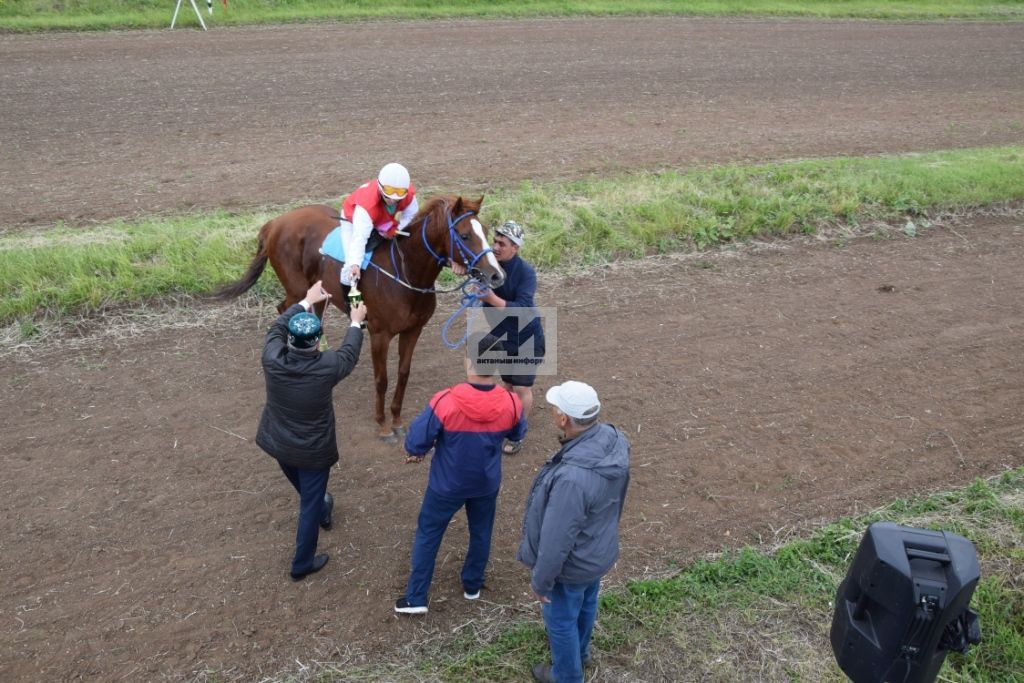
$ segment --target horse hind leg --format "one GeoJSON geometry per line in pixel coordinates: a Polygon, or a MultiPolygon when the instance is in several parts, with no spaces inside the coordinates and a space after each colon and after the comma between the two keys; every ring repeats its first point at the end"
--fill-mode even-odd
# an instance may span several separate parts
{"type": "Polygon", "coordinates": [[[285,297],[277,307],[278,312],[282,313],[288,308],[302,299],[312,283],[307,281],[307,277],[301,270],[289,269],[272,259],[271,264],[285,292],[285,297]]]}

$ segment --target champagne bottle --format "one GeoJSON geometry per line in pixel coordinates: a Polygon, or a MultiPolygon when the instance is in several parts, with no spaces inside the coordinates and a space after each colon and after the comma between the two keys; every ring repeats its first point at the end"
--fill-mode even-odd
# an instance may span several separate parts
{"type": "MultiPolygon", "coordinates": [[[[355,282],[352,286],[348,295],[348,300],[351,310],[356,306],[363,302],[363,298],[357,284],[355,282]]],[[[365,330],[366,326],[365,320],[360,322],[360,328],[365,330]]]]}

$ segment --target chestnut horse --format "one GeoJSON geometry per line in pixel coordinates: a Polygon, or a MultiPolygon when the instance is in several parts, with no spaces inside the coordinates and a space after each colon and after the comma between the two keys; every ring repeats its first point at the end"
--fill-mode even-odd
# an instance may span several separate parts
{"type": "MultiPolygon", "coordinates": [[[[465,265],[470,275],[486,287],[496,288],[504,281],[504,274],[487,242],[485,232],[477,217],[483,198],[474,201],[458,197],[437,197],[427,201],[407,227],[408,236],[398,236],[377,246],[360,280],[360,289],[368,311],[367,326],[370,336],[376,394],[375,415],[381,440],[394,443],[404,432],[401,412],[414,349],[423,328],[436,308],[435,281],[444,266],[454,261],[465,265]],[[388,383],[387,358],[390,342],[397,335],[399,339],[399,358],[397,382],[390,408],[392,420],[386,427],[384,405],[388,383]]],[[[339,215],[328,205],[313,205],[292,210],[266,223],[259,232],[257,252],[242,278],[217,290],[215,296],[223,299],[236,298],[257,283],[268,259],[285,290],[285,299],[277,306],[279,313],[302,299],[310,286],[319,279],[336,306],[346,313],[348,306],[342,295],[340,280],[341,263],[318,252],[326,237],[338,225],[339,215]]],[[[321,302],[316,311],[319,316],[325,306],[321,302]]]]}

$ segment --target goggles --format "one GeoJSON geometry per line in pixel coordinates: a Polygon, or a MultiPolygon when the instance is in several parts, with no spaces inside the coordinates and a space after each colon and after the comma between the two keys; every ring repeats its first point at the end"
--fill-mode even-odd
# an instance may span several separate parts
{"type": "Polygon", "coordinates": [[[394,187],[389,185],[379,184],[379,186],[383,194],[393,198],[404,198],[408,192],[408,188],[394,187]]]}

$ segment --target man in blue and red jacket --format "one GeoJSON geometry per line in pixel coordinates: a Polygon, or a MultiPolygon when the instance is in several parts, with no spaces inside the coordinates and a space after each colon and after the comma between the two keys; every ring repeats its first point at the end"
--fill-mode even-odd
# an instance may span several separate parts
{"type": "Polygon", "coordinates": [[[464,506],[468,520],[469,544],[461,574],[464,597],[470,601],[479,598],[489,554],[501,477],[502,445],[506,438],[520,440],[525,436],[527,426],[520,399],[512,392],[496,385],[492,369],[475,366],[467,356],[466,361],[467,381],[437,393],[409,427],[405,443],[407,462],[420,462],[434,448],[427,486],[421,506],[412,550],[411,569],[405,595],[396,601],[395,612],[421,615],[427,612],[428,595],[437,553],[451,518],[464,506]]]}

